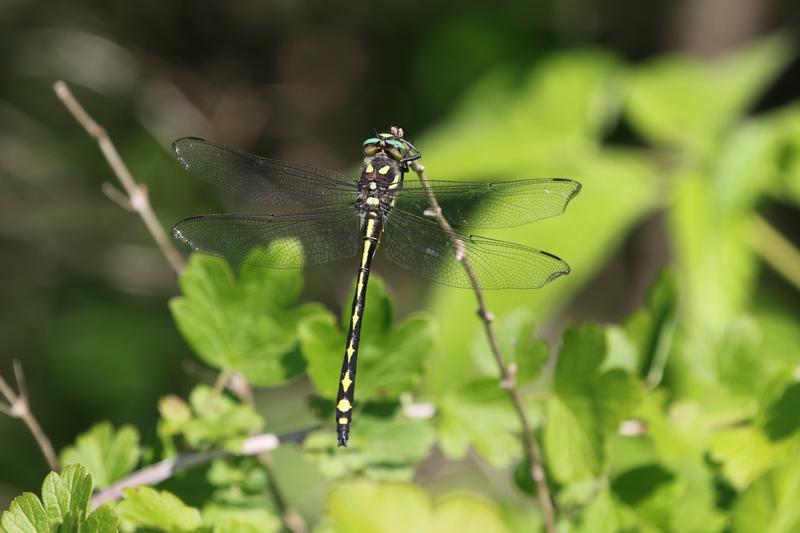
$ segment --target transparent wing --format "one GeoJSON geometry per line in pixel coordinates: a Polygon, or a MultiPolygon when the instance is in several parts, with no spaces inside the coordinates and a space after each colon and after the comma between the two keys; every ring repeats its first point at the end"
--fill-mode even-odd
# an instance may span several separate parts
{"type": "Polygon", "coordinates": [[[173,235],[186,243],[195,251],[224,258],[237,267],[244,263],[270,268],[297,268],[355,256],[358,250],[360,233],[360,219],[355,210],[349,209],[320,209],[297,214],[265,215],[235,214],[214,214],[191,217],[178,222],[173,229],[173,235]]]}
{"type": "MultiPolygon", "coordinates": [[[[468,182],[459,182],[428,180],[445,216],[453,226],[463,227],[501,228],[520,225],[561,214],[571,199],[575,197],[582,188],[579,182],[564,178],[552,178],[511,181],[494,183],[468,182]]],[[[398,192],[396,203],[397,207],[407,212],[420,215],[429,207],[427,194],[418,180],[408,177],[404,181],[402,190],[398,192]]]]}
{"type": "Polygon", "coordinates": [[[187,171],[210,182],[224,190],[243,199],[275,206],[316,206],[339,205],[354,201],[358,191],[356,182],[339,173],[327,170],[265,158],[198,138],[186,137],[173,142],[173,149],[179,161],[187,171]]]}
{"type": "Polygon", "coordinates": [[[547,252],[521,245],[473,235],[466,235],[455,232],[448,234],[434,221],[395,209],[387,216],[385,234],[380,246],[387,258],[398,265],[439,283],[453,287],[471,288],[470,281],[462,265],[456,258],[456,250],[450,237],[457,239],[464,247],[482,289],[539,288],[560,276],[570,273],[569,266],[561,259],[547,252]]]}

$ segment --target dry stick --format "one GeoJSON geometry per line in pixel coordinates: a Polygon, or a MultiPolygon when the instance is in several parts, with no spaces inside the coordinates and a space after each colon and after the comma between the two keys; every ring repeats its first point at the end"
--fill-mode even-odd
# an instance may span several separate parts
{"type": "Polygon", "coordinates": [[[462,242],[458,240],[452,227],[444,216],[436,198],[425,177],[424,166],[416,162],[412,162],[411,167],[417,175],[427,195],[431,209],[424,213],[438,222],[450,238],[456,253],[456,259],[460,261],[468,276],[478,303],[478,314],[482,320],[491,350],[501,374],[501,385],[508,393],[521,424],[524,453],[530,465],[530,474],[536,485],[538,497],[546,529],[550,533],[555,532],[554,510],[541,457],[541,452],[526,416],[520,392],[516,385],[516,366],[506,364],[499,347],[492,324],[494,317],[488,309],[476,275],[469,260],[462,242]]]}
{"type": "Polygon", "coordinates": [[[32,413],[29,403],[27,390],[21,364],[15,359],[13,365],[19,394],[15,393],[5,380],[0,375],[0,393],[8,400],[8,405],[0,403],[0,410],[9,416],[22,419],[35,439],[50,466],[52,471],[60,471],[59,463],[51,443],[32,413]]]}
{"type": "MultiPolygon", "coordinates": [[[[185,265],[184,259],[173,245],[151,208],[146,187],[136,182],[103,127],[96,123],[76,99],[65,82],[59,81],[54,84],[55,93],[73,116],[98,143],[101,150],[125,191],[125,195],[109,184],[104,184],[103,191],[110,199],[125,209],[138,213],[163,254],[176,273],[180,273],[185,265]]],[[[224,452],[204,452],[204,453],[167,460],[142,470],[132,475],[95,496],[93,502],[114,487],[119,487],[113,498],[119,498],[122,488],[148,482],[152,479],[162,481],[181,469],[222,456],[224,452]]],[[[277,485],[272,480],[270,490],[277,505],[282,511],[286,527],[296,533],[306,531],[305,524],[296,512],[287,507],[277,485]]],[[[219,393],[229,383],[232,373],[224,370],[217,380],[214,389],[219,393]]],[[[260,456],[269,452],[270,447],[253,453],[260,456]]],[[[271,466],[263,462],[271,475],[271,466]]],[[[112,496],[103,496],[101,503],[112,496]]]]}
{"type": "Polygon", "coordinates": [[[92,497],[91,502],[93,509],[109,501],[120,499],[124,489],[141,485],[154,485],[170,478],[177,473],[197,465],[204,464],[216,459],[229,457],[258,455],[267,451],[277,448],[282,440],[291,440],[291,438],[280,439],[276,434],[267,433],[250,437],[244,441],[236,454],[223,450],[215,450],[179,455],[172,458],[166,459],[137,471],[98,492],[92,497]]]}
{"type": "Polygon", "coordinates": [[[65,82],[57,81],[54,86],[55,93],[73,116],[97,142],[108,163],[125,191],[126,199],[122,194],[110,193],[108,187],[103,188],[113,201],[137,213],[142,219],[162,253],[176,273],[180,273],[185,265],[184,259],[172,243],[151,208],[146,187],[136,182],[115,147],[104,128],[96,123],[76,99],[65,82]]]}

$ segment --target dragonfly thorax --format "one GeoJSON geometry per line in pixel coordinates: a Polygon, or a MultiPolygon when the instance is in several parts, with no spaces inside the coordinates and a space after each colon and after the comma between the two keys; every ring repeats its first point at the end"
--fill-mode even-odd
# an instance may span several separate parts
{"type": "Polygon", "coordinates": [[[360,192],[356,205],[360,212],[370,211],[385,214],[390,210],[394,203],[395,192],[401,187],[403,178],[403,171],[400,163],[385,153],[379,153],[373,156],[365,157],[362,166],[362,171],[359,183],[360,192]]]}

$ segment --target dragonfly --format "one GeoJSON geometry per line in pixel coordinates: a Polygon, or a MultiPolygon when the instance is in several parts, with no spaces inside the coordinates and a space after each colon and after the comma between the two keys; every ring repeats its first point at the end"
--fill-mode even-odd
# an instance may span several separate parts
{"type": "Polygon", "coordinates": [[[184,169],[235,196],[267,206],[264,214],[227,213],[193,216],[180,221],[173,227],[173,235],[197,252],[223,257],[236,267],[246,263],[268,268],[301,268],[340,259],[358,257],[358,270],[335,407],[338,446],[347,446],[353,413],[358,350],[369,276],[378,244],[387,260],[428,279],[450,287],[472,288],[471,280],[460,261],[462,253],[467,255],[481,289],[538,288],[570,272],[569,265],[557,256],[535,248],[471,234],[466,228],[505,228],[559,215],[581,190],[581,183],[567,178],[529,179],[512,181],[484,182],[426,180],[430,189],[420,181],[404,179],[411,163],[421,158],[421,152],[395,127],[388,133],[381,133],[362,142],[360,174],[356,177],[306,165],[262,157],[199,138],[187,137],[173,142],[174,153],[184,169]],[[451,227],[446,229],[430,218],[428,190],[432,192],[451,227]]]}

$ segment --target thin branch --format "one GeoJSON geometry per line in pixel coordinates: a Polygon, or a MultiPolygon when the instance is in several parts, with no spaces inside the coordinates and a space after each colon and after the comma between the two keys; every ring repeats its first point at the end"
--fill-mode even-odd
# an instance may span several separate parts
{"type": "Polygon", "coordinates": [[[0,404],[0,411],[12,417],[21,419],[26,425],[36,441],[52,471],[60,471],[59,462],[50,441],[34,416],[30,408],[24,375],[21,364],[16,359],[13,364],[17,387],[19,394],[15,393],[5,380],[0,375],[0,392],[6,399],[9,404],[0,404]]]}
{"type": "Polygon", "coordinates": [[[94,494],[91,500],[92,507],[95,508],[109,501],[117,500],[122,497],[124,489],[141,485],[154,485],[166,480],[178,473],[195,466],[207,463],[216,459],[240,456],[256,456],[274,449],[283,443],[300,441],[310,430],[306,430],[287,435],[280,436],[270,433],[255,435],[248,438],[244,441],[236,453],[225,450],[213,450],[179,455],[143,468],[131,474],[108,487],[94,494]]]}
{"type": "MultiPolygon", "coordinates": [[[[523,449],[530,466],[530,474],[537,487],[537,493],[547,533],[555,533],[554,509],[543,466],[541,450],[526,416],[521,395],[516,385],[516,366],[507,364],[502,356],[492,324],[494,317],[487,307],[479,282],[462,243],[456,237],[452,227],[444,216],[436,198],[427,181],[423,166],[414,160],[410,165],[418,177],[427,195],[431,208],[424,213],[437,221],[451,239],[456,252],[456,258],[460,261],[468,276],[478,303],[478,314],[483,323],[491,350],[501,375],[501,385],[508,393],[520,422],[522,430],[523,449]]],[[[398,130],[398,134],[402,137],[402,130],[398,130]]]]}
{"type": "MultiPolygon", "coordinates": [[[[72,115],[97,142],[108,163],[124,189],[126,202],[121,203],[119,197],[111,196],[115,202],[127,208],[128,206],[139,215],[161,251],[175,272],[180,273],[185,265],[184,259],[172,243],[151,208],[146,187],[136,182],[115,147],[104,128],[96,123],[76,99],[65,82],[57,81],[54,86],[55,93],[72,115]]],[[[103,189],[108,194],[108,188],[103,189]]]]}
{"type": "Polygon", "coordinates": [[[800,251],[764,218],[754,215],[750,222],[750,244],[756,253],[778,273],[791,283],[795,288],[800,289],[800,251]]]}
{"type": "Polygon", "coordinates": [[[267,473],[267,478],[268,488],[279,512],[284,526],[293,533],[306,533],[308,528],[302,516],[292,507],[287,503],[276,480],[272,463],[272,455],[270,449],[258,455],[258,459],[267,473]]]}

